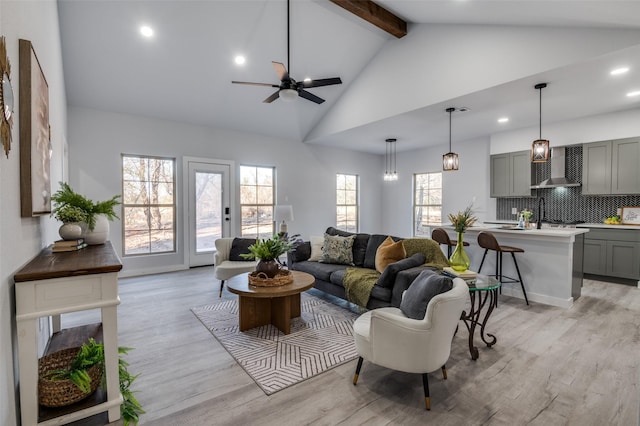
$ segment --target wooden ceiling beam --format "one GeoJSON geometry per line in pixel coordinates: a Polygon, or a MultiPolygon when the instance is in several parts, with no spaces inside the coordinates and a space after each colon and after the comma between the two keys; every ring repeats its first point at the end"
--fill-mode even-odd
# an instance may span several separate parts
{"type": "Polygon", "coordinates": [[[370,0],[329,0],[339,6],[396,37],[401,38],[407,34],[407,22],[370,0]]]}

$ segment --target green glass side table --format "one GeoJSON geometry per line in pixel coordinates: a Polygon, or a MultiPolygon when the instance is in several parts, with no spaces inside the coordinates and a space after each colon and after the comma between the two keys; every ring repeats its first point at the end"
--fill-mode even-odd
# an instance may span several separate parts
{"type": "Polygon", "coordinates": [[[467,327],[469,334],[469,349],[472,360],[476,360],[479,356],[478,348],[474,344],[474,338],[476,327],[479,326],[481,340],[489,347],[493,346],[498,339],[493,335],[485,332],[485,327],[493,310],[497,307],[498,294],[501,284],[495,277],[477,274],[476,278],[465,280],[469,288],[471,307],[469,312],[463,311],[461,317],[467,327]],[[486,305],[486,311],[482,317],[482,312],[486,305]]]}

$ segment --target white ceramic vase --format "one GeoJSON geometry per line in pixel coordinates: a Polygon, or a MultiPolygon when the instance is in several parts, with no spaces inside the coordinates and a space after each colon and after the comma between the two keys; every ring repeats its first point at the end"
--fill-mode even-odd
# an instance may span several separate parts
{"type": "Polygon", "coordinates": [[[66,223],[62,225],[59,229],[59,233],[60,237],[64,240],[72,240],[80,238],[82,235],[83,229],[77,221],[72,223],[66,223]]]}
{"type": "Polygon", "coordinates": [[[82,236],[87,244],[92,245],[96,245],[105,243],[107,241],[109,233],[109,221],[107,217],[102,214],[96,215],[96,220],[94,230],[92,231],[88,229],[88,225],[84,224],[83,229],[83,234],[82,236]]]}

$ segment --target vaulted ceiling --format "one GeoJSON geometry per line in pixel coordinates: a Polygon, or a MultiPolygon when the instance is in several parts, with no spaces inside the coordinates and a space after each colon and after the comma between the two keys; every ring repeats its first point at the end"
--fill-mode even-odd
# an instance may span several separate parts
{"type": "Polygon", "coordinates": [[[302,99],[262,103],[275,88],[230,84],[234,80],[279,84],[271,61],[287,63],[286,1],[282,0],[120,0],[58,0],[67,101],[71,105],[255,133],[305,142],[379,153],[384,151],[384,138],[398,137],[398,150],[409,150],[447,142],[448,132],[447,106],[466,107],[470,110],[455,116],[455,140],[465,140],[538,124],[538,92],[532,87],[541,81],[550,83],[543,93],[544,123],[640,107],[640,96],[632,98],[624,95],[640,86],[640,1],[545,1],[377,0],[378,4],[408,22],[408,35],[398,39],[327,0],[292,0],[291,5],[291,53],[289,71],[296,80],[340,76],[344,84],[308,90],[327,101],[319,105],[302,99]],[[621,65],[631,68],[625,76],[611,77],[608,71],[621,65]],[[155,31],[151,39],[140,36],[140,25],[149,25],[155,31]],[[244,66],[234,64],[236,54],[247,57],[244,66]],[[501,125],[495,120],[506,115],[511,121],[501,125]]]}

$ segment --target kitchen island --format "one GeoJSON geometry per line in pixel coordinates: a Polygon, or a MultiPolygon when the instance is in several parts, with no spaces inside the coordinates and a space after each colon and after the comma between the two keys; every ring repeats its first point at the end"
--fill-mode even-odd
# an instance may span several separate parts
{"type": "MultiPolygon", "coordinates": [[[[553,228],[517,230],[509,229],[505,225],[484,223],[472,226],[464,233],[464,241],[471,245],[465,248],[471,260],[471,269],[477,271],[485,251],[477,243],[477,235],[483,230],[494,234],[499,244],[522,248],[525,252],[516,256],[529,300],[540,303],[567,308],[571,307],[575,299],[580,297],[583,273],[583,242],[584,234],[590,231],[586,228],[553,228]]],[[[494,274],[496,266],[496,253],[490,251],[487,255],[481,272],[487,275],[494,274]]],[[[503,294],[524,299],[519,283],[505,283],[502,287],[503,294]]],[[[503,276],[518,277],[510,257],[504,257],[503,276]]],[[[456,237],[455,232],[451,226],[443,226],[454,241],[456,237]]]]}

